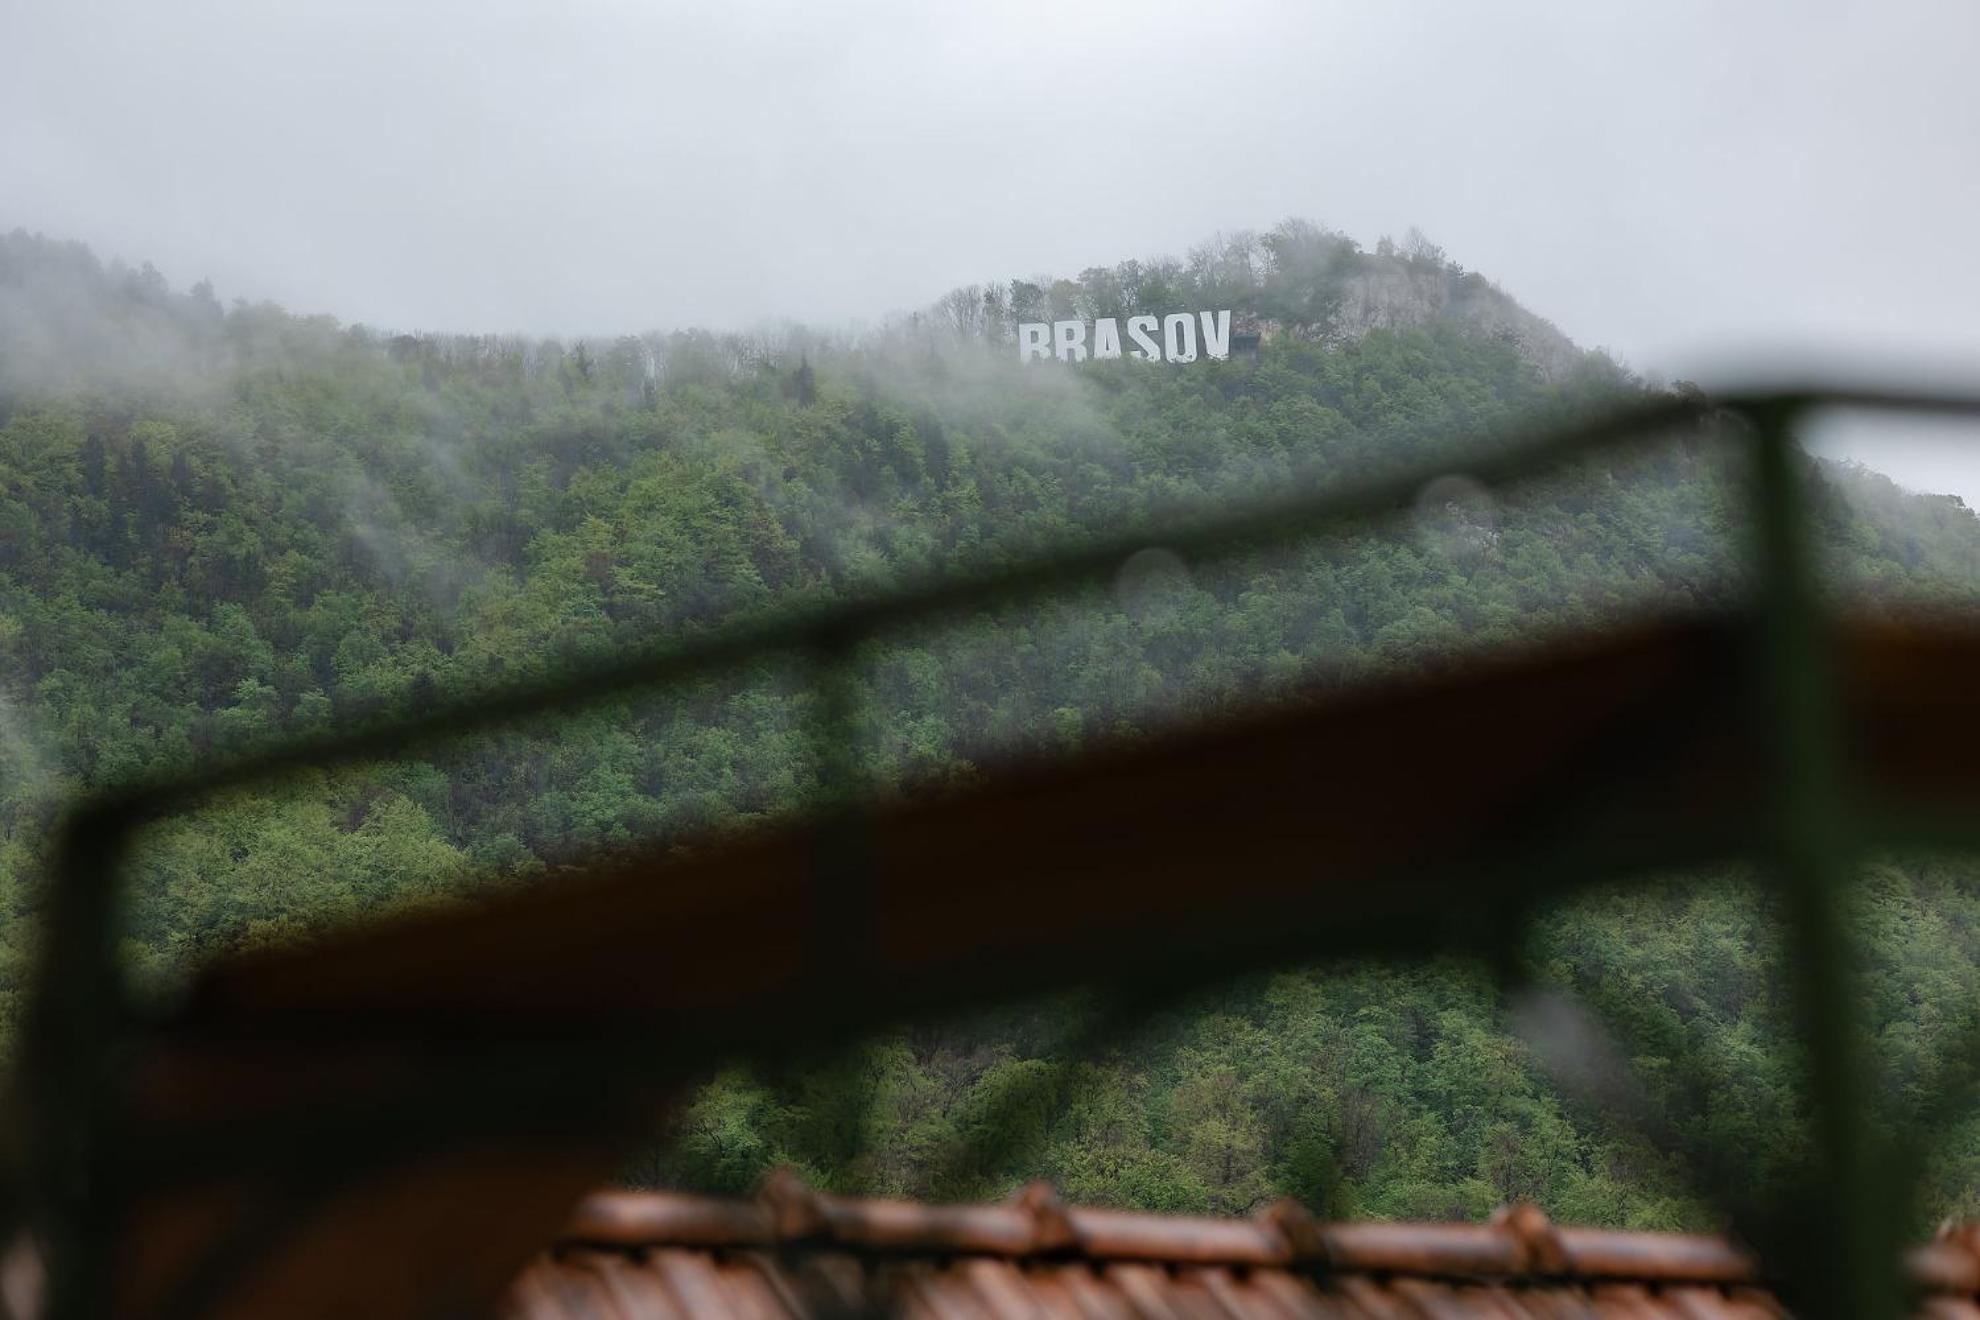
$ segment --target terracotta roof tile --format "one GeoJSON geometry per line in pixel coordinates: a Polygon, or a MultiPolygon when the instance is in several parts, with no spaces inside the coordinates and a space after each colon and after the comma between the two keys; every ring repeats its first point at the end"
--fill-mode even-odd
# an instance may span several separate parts
{"type": "Polygon", "coordinates": [[[1932,1320],[1980,1320],[1980,1308],[1972,1299],[1964,1297],[1938,1296],[1927,1298],[1921,1308],[1921,1315],[1932,1320]]]}
{"type": "MultiPolygon", "coordinates": [[[[503,1313],[518,1320],[558,1317],[789,1317],[893,1314],[959,1320],[1064,1317],[1068,1320],[1193,1319],[1489,1320],[1758,1320],[1786,1315],[1750,1256],[1726,1240],[1707,1236],[1558,1227],[1532,1207],[1509,1207],[1487,1224],[1319,1223],[1288,1202],[1246,1220],[1194,1218],[1065,1206],[1041,1183],[998,1205],[940,1206],[816,1193],[788,1176],[773,1179],[754,1202],[665,1193],[603,1192],[584,1200],[565,1231],[511,1286],[503,1313]]],[[[1921,1316],[1980,1320],[1980,1226],[1951,1226],[1906,1258],[1921,1316]]]]}
{"type": "MultiPolygon", "coordinates": [[[[1295,1320],[1299,1317],[1416,1320],[1760,1320],[1785,1314],[1746,1253],[1719,1237],[1557,1227],[1532,1207],[1511,1207],[1486,1224],[1317,1223],[1288,1203],[1246,1220],[1191,1218],[1065,1206],[1041,1184],[999,1205],[943,1206],[833,1196],[781,1176],[750,1202],[663,1193],[607,1192],[587,1198],[560,1239],[512,1286],[504,1313],[512,1317],[640,1316],[780,1317],[896,1314],[952,1320],[1157,1318],[1161,1320],[1295,1320]]],[[[1908,1259],[1923,1315],[1980,1319],[1980,1230],[1949,1229],[1908,1259]]]]}

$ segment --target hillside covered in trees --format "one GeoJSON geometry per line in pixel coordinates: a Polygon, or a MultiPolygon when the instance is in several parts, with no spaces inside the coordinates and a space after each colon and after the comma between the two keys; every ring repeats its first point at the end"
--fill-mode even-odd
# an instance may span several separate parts
{"type": "MultiPolygon", "coordinates": [[[[844,598],[947,567],[1000,562],[1131,522],[1428,460],[1458,439],[1557,424],[1651,391],[1419,239],[1369,250],[1314,226],[1292,223],[1164,260],[958,290],[923,312],[858,335],[678,333],[591,341],[391,334],[219,299],[19,231],[0,242],[0,1029],[12,1037],[30,970],[46,834],[63,803],[86,790],[366,719],[779,608],[844,598]],[[1233,306],[1268,332],[1256,361],[1020,366],[1008,340],[1014,319],[1233,306]]],[[[1519,1196],[1564,1219],[1655,1227],[1708,1223],[1681,1161],[1700,1146],[1743,1150],[1756,1184],[1793,1176],[1802,1106],[1767,906],[1736,874],[1677,878],[1667,891],[1592,898],[1549,918],[1530,953],[1552,984],[1591,1005],[1612,1044],[1587,1056],[1635,1099],[1621,1111],[1562,1079],[1533,1042],[1534,1002],[1507,1001],[1468,963],[1284,969],[1124,1024],[1094,995],[1012,1007],[967,1023],[914,1024],[828,1058],[714,1077],[628,1167],[634,1178],[739,1191],[782,1162],[841,1190],[977,1198],[1047,1175],[1070,1197],[1159,1209],[1240,1212],[1287,1192],[1330,1214],[1472,1218],[1519,1196]]],[[[1000,758],[1121,736],[1265,696],[1667,609],[1712,609],[1739,592],[1740,474],[1730,450],[1702,431],[1505,492],[1440,481],[1409,514],[1220,565],[1152,558],[1106,586],[897,640],[862,658],[866,768],[898,791],[939,791],[1000,758]]],[[[161,980],[203,958],[414,902],[469,902],[487,885],[546,883],[580,850],[737,828],[802,806],[815,785],[801,734],[806,695],[773,658],[749,672],[220,802],[151,831],[134,868],[133,969],[161,980]]],[[[1980,902],[1969,863],[1913,857],[1880,861],[1864,886],[1869,1008],[1890,1120],[1917,1104],[1913,1084],[1980,1006],[1980,902]]],[[[1980,523],[1955,499],[1904,493],[1871,471],[1808,464],[1837,580],[1874,607],[1971,602],[1980,583],[1980,523]]],[[[1945,1133],[1924,1215],[1980,1210],[1980,1126],[1945,1133]]]]}

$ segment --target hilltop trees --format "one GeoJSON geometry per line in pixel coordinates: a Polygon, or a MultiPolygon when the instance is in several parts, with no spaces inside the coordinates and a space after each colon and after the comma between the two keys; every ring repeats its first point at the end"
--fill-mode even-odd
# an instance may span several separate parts
{"type": "MultiPolygon", "coordinates": [[[[580,342],[372,334],[107,269],[82,249],[11,234],[0,246],[0,1027],[15,1020],[50,815],[73,793],[380,716],[797,603],[840,599],[944,568],[1002,561],[1139,519],[1433,458],[1457,436],[1573,418],[1645,388],[1610,364],[1553,344],[1538,321],[1422,244],[1388,255],[1292,222],[1163,260],[957,291],[926,316],[862,338],[660,335],[580,342]],[[1216,303],[1271,329],[1257,362],[1020,368],[1006,341],[1015,320],[1193,310],[1216,303]]],[[[724,1073],[635,1166],[644,1176],[739,1189],[780,1160],[844,1189],[979,1197],[1046,1173],[1076,1197],[1171,1209],[1241,1211],[1284,1191],[1341,1214],[1470,1215],[1517,1194],[1569,1218],[1661,1225],[1702,1222],[1671,1155],[1634,1126],[1553,1087],[1474,967],[1286,970],[1128,1027],[1107,1027],[1103,1003],[1072,999],[890,1034],[822,1066],[724,1073]]],[[[861,657],[865,765],[891,791],[938,791],[1003,756],[1127,736],[1298,683],[1323,684],[1661,608],[1709,607],[1737,590],[1738,499],[1719,449],[1694,434],[1652,454],[1579,467],[1520,491],[1440,485],[1402,515],[1231,564],[1179,564],[890,641],[861,657]]],[[[804,730],[810,696],[786,657],[552,721],[487,731],[400,762],[343,768],[220,801],[157,827],[137,856],[128,958],[159,979],[204,958],[406,904],[474,901],[475,886],[549,882],[580,851],[748,826],[809,800],[817,772],[804,730]]],[[[1556,981],[1601,1004],[1626,1035],[1666,1130],[1739,1133],[1773,1170],[1793,1163],[1791,1062],[1759,908],[1723,882],[1669,901],[1593,904],[1549,924],[1539,944],[1556,981]],[[1721,1069],[1715,1080],[1674,1071],[1681,1044],[1721,1069]]],[[[1910,861],[1878,872],[1876,1025],[1902,1080],[1975,997],[1964,872],[1910,861]]],[[[1961,506],[1902,493],[1870,473],[1813,470],[1839,571],[1886,600],[1926,591],[1969,599],[1980,578],[1980,525],[1961,506]]],[[[1959,1203],[1974,1136],[1952,1134],[1934,1206],[1959,1203]]]]}

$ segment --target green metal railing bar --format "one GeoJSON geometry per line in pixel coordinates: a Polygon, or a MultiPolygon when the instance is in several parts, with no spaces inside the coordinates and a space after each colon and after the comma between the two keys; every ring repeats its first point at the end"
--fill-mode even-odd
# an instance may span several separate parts
{"type": "Polygon", "coordinates": [[[1844,906],[1855,864],[1850,825],[1843,819],[1837,727],[1839,716],[1805,509],[1796,489],[1792,427],[1798,410],[1791,402],[1750,410],[1756,430],[1756,464],[1752,479],[1758,566],[1758,692],[1770,701],[1764,716],[1772,769],[1771,865],[1789,913],[1790,967],[1808,1049],[1818,1164],[1834,1194],[1811,1202],[1816,1218],[1799,1242],[1772,1244],[1776,1258],[1790,1252],[1804,1292],[1834,1301],[1836,1315],[1893,1316],[1901,1312],[1898,1274],[1900,1206],[1884,1185],[1869,1146],[1867,1086],[1854,1057],[1857,979],[1844,906]]]}
{"type": "Polygon", "coordinates": [[[114,1209],[98,1194],[95,1136],[115,1120],[115,1044],[142,1014],[119,970],[120,872],[136,828],[212,795],[312,767],[383,758],[475,730],[565,710],[783,654],[808,667],[817,695],[812,733],[822,816],[845,824],[821,831],[821,929],[854,937],[865,869],[856,819],[866,792],[851,735],[859,715],[851,665],[858,647],[903,627],[1104,579],[1137,551],[1156,545],[1190,560],[1262,549],[1314,535],[1328,525],[1408,509],[1428,482],[1457,470],[1489,487],[1542,474],[1573,460],[1714,420],[1738,420],[1750,430],[1760,659],[1775,766],[1770,864],[1789,900],[1819,1146],[1831,1193],[1790,1263],[1809,1283],[1802,1293],[1829,1315],[1863,1317],[1897,1314],[1896,1233],[1902,1188],[1867,1142],[1865,1083],[1854,1059],[1853,961],[1845,921],[1846,893],[1860,839],[1839,791],[1834,706],[1813,547],[1795,468],[1794,426],[1812,409],[1837,407],[1980,416],[1980,394],[1819,386],[1663,399],[1536,439],[1510,438],[1369,481],[1121,531],[1003,569],[950,572],[849,603],[795,608],[552,677],[449,701],[414,718],[247,755],[183,776],[129,785],[79,804],[60,827],[38,987],[17,1078],[18,1114],[28,1122],[30,1196],[63,1224],[52,1275],[56,1315],[96,1314],[108,1300],[105,1257],[116,1226],[114,1209]]]}

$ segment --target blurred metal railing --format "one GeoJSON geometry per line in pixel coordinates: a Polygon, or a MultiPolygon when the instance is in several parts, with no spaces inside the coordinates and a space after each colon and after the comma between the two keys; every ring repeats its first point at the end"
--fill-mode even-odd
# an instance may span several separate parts
{"type": "MultiPolygon", "coordinates": [[[[1823,1314],[1856,1318],[1896,1315],[1901,1304],[1896,1266],[1903,1188],[1892,1186],[1890,1161],[1872,1143],[1865,1072],[1855,1054],[1854,963],[1843,902],[1864,839],[1839,783],[1835,698],[1816,555],[1798,473],[1795,429],[1814,409],[1841,408],[1980,416],[1980,395],[1819,386],[1663,399],[1537,439],[1501,439],[1371,481],[1118,532],[1008,568],[940,573],[916,584],[846,603],[803,607],[535,682],[485,691],[404,720],[246,755],[184,775],[124,786],[79,804],[60,827],[37,989],[15,1086],[26,1176],[16,1213],[32,1208],[58,1227],[51,1242],[54,1314],[96,1314],[107,1302],[107,1212],[99,1197],[98,1135],[119,1104],[111,1060],[144,1011],[118,962],[124,863],[138,828],[213,795],[300,769],[401,755],[468,731],[571,708],[777,655],[800,657],[819,691],[810,738],[825,812],[852,805],[864,794],[853,748],[859,698],[851,674],[856,648],[899,629],[971,610],[1105,580],[1133,553],[1155,545],[1191,560],[1265,548],[1313,535],[1335,523],[1407,510],[1427,483],[1454,470],[1492,487],[1708,421],[1730,425],[1750,450],[1757,632],[1772,749],[1767,865],[1788,901],[1790,956],[1807,1043],[1816,1143],[1828,1181],[1826,1204],[1810,1207],[1802,1260],[1822,1262],[1826,1285],[1799,1294],[1823,1314]]],[[[858,831],[846,830],[828,874],[847,887],[861,883],[858,831]]],[[[1879,843],[1904,844],[1903,831],[1881,830],[1879,843]]]]}

